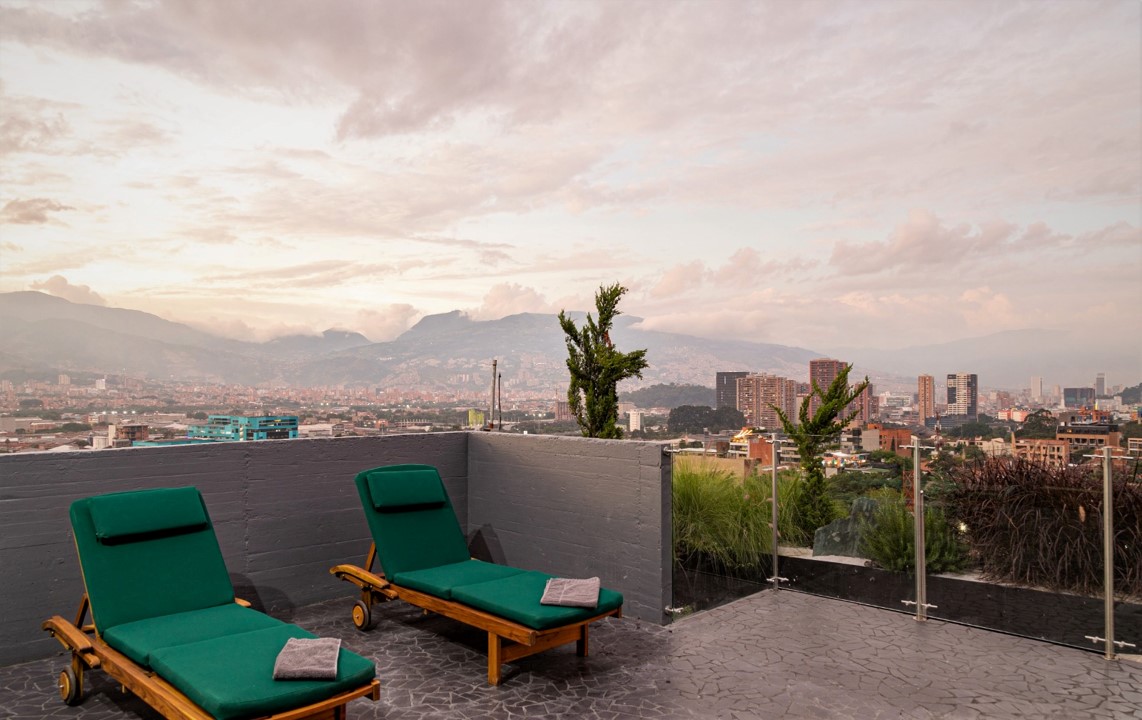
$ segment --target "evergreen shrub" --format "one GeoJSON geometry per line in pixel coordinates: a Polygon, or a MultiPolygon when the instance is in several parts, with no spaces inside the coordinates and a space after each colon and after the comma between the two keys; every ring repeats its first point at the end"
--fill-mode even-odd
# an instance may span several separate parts
{"type": "MultiPolygon", "coordinates": [[[[900,493],[890,490],[881,490],[870,494],[879,504],[872,520],[865,526],[861,540],[861,551],[876,564],[888,570],[913,572],[915,568],[915,519],[900,493]]],[[[943,508],[934,506],[926,508],[924,521],[926,570],[930,573],[953,572],[965,569],[969,560],[967,545],[958,530],[948,518],[943,508]]]]}

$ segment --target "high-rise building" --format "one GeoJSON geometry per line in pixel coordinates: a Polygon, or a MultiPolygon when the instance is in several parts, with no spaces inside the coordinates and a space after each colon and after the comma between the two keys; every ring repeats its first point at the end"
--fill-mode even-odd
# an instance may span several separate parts
{"type": "Polygon", "coordinates": [[[299,421],[298,416],[239,416],[209,415],[206,423],[188,426],[187,437],[214,440],[247,441],[297,438],[299,421]]]}
{"type": "Polygon", "coordinates": [[[1037,401],[1041,401],[1043,398],[1043,380],[1041,376],[1032,376],[1031,381],[1030,395],[1032,400],[1037,401]]]}
{"type": "Polygon", "coordinates": [[[786,378],[762,374],[752,374],[737,380],[737,409],[744,414],[747,424],[774,430],[782,425],[773,406],[780,408],[790,419],[795,421],[796,413],[797,382],[786,378]]]}
{"type": "Polygon", "coordinates": [[[644,411],[634,410],[629,413],[629,430],[632,432],[642,430],[643,412],[644,411]]]}
{"type": "Polygon", "coordinates": [[[860,427],[875,420],[879,412],[879,399],[875,394],[874,386],[870,383],[849,405],[846,409],[846,415],[855,411],[857,413],[848,426],[852,427],[860,427]]]}
{"type": "Polygon", "coordinates": [[[1106,394],[1106,389],[1105,374],[1100,372],[1096,376],[1096,381],[1095,385],[1096,397],[1104,397],[1106,394]]]}
{"type": "MultiPolygon", "coordinates": [[[[839,360],[827,358],[820,358],[809,361],[809,373],[810,383],[815,383],[822,393],[826,392],[834,380],[846,368],[846,363],[839,360]]],[[[810,401],[809,413],[811,417],[817,410],[821,403],[819,398],[815,394],[810,401]]]]}
{"type": "Polygon", "coordinates": [[[978,414],[978,378],[976,374],[961,373],[947,374],[947,414],[965,416],[972,419],[976,418],[978,414]]]}
{"type": "Polygon", "coordinates": [[[575,418],[570,409],[570,405],[568,401],[556,401],[555,406],[555,422],[567,422],[575,420],[575,418]]]}
{"type": "Polygon", "coordinates": [[[1063,405],[1068,408],[1074,408],[1093,407],[1095,403],[1095,389],[1087,387],[1085,388],[1068,388],[1062,388],[1063,405]]]}
{"type": "Polygon", "coordinates": [[[918,376],[918,392],[917,397],[918,419],[920,424],[925,424],[928,419],[936,416],[935,407],[935,386],[934,377],[930,375],[925,374],[918,376]]]}
{"type": "Polygon", "coordinates": [[[746,377],[750,374],[744,371],[736,371],[732,372],[716,372],[716,403],[715,408],[719,409],[725,407],[736,408],[737,392],[737,380],[746,377]]]}

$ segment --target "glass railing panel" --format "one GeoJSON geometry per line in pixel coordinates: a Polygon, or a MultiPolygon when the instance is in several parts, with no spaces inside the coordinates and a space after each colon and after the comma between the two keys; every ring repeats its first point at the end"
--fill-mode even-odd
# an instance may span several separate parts
{"type": "Polygon", "coordinates": [[[827,498],[833,507],[835,520],[809,535],[797,518],[807,487],[798,468],[783,469],[779,498],[783,541],[780,566],[783,588],[900,611],[909,609],[903,603],[915,598],[915,577],[912,573],[912,521],[898,468],[862,466],[827,471],[827,498]]]}
{"type": "MultiPolygon", "coordinates": [[[[1097,465],[1063,466],[1003,457],[977,461],[954,472],[955,482],[926,503],[928,563],[928,616],[1091,650],[1100,647],[1090,639],[1104,636],[1103,549],[1102,539],[1103,499],[1101,473],[1097,465]],[[957,541],[970,547],[972,563],[961,570],[939,564],[957,541]]],[[[1123,602],[1122,615],[1135,626],[1137,605],[1123,602]]]]}
{"type": "Polygon", "coordinates": [[[714,607],[766,589],[768,578],[772,577],[772,540],[769,480],[758,475],[751,466],[739,459],[676,455],[673,462],[673,604],[670,612],[676,617],[714,607]]]}
{"type": "Polygon", "coordinates": [[[1142,458],[1115,450],[1109,469],[1112,483],[1113,524],[1114,570],[1113,649],[1115,653],[1142,657],[1142,458]]]}
{"type": "MultiPolygon", "coordinates": [[[[1101,652],[1101,647],[1088,638],[1104,636],[1105,618],[1102,585],[1102,484],[1099,464],[1054,467],[1006,458],[950,459],[927,453],[922,474],[927,616],[1101,652]]],[[[782,469],[778,480],[779,549],[777,573],[782,588],[915,614],[918,592],[915,568],[916,532],[910,463],[903,463],[903,476],[872,472],[830,474],[829,491],[839,520],[814,532],[812,541],[797,532],[795,495],[804,488],[799,468],[782,469]]],[[[741,467],[676,460],[674,493],[676,560],[674,570],[675,606],[685,612],[697,611],[773,587],[771,567],[769,468],[746,476],[741,467]]],[[[1141,647],[1119,646],[1121,654],[1142,654],[1142,484],[1136,474],[1124,473],[1115,480],[1116,603],[1114,610],[1116,639],[1141,647]]]]}

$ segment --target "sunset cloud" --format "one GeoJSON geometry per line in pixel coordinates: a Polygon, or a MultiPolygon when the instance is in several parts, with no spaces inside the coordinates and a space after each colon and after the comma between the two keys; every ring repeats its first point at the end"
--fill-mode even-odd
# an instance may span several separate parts
{"type": "Polygon", "coordinates": [[[86,285],[71,284],[66,278],[60,275],[54,275],[43,282],[32,282],[29,287],[33,290],[37,290],[76,303],[104,306],[108,303],[103,297],[86,285]]]}
{"type": "Polygon", "coordinates": [[[1142,6],[1127,2],[1060,3],[915,0],[772,2],[562,2],[345,0],[331,5],[295,0],[31,3],[0,0],[0,153],[4,158],[0,292],[41,285],[175,317],[210,317],[237,335],[295,328],[317,333],[335,324],[386,340],[426,314],[462,309],[477,318],[590,307],[597,286],[619,280],[631,288],[622,308],[652,328],[814,347],[882,345],[947,341],[989,330],[1067,324],[1139,335],[1142,259],[1142,6]],[[1054,301],[1061,292],[1119,311],[1094,317],[1054,301]]]}
{"type": "Polygon", "coordinates": [[[6,203],[0,211],[0,222],[19,224],[41,224],[53,221],[49,213],[57,213],[75,209],[48,198],[32,198],[25,200],[12,200],[6,203]]]}

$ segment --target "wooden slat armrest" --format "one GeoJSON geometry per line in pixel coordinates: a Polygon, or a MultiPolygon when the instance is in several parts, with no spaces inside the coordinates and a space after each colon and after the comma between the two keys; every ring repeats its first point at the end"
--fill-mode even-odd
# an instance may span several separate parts
{"type": "Polygon", "coordinates": [[[246,608],[250,608],[252,604],[248,601],[242,598],[235,598],[234,602],[239,605],[246,608]]]}
{"type": "Polygon", "coordinates": [[[350,564],[341,564],[331,568],[330,573],[340,579],[357,580],[357,584],[366,583],[376,590],[382,590],[388,588],[390,584],[386,579],[376,574],[357,566],[350,564]]]}
{"type": "Polygon", "coordinates": [[[99,667],[100,661],[95,652],[95,648],[89,637],[79,628],[69,621],[58,615],[54,615],[42,624],[42,629],[47,631],[65,647],[81,656],[86,664],[91,668],[99,667]]]}

